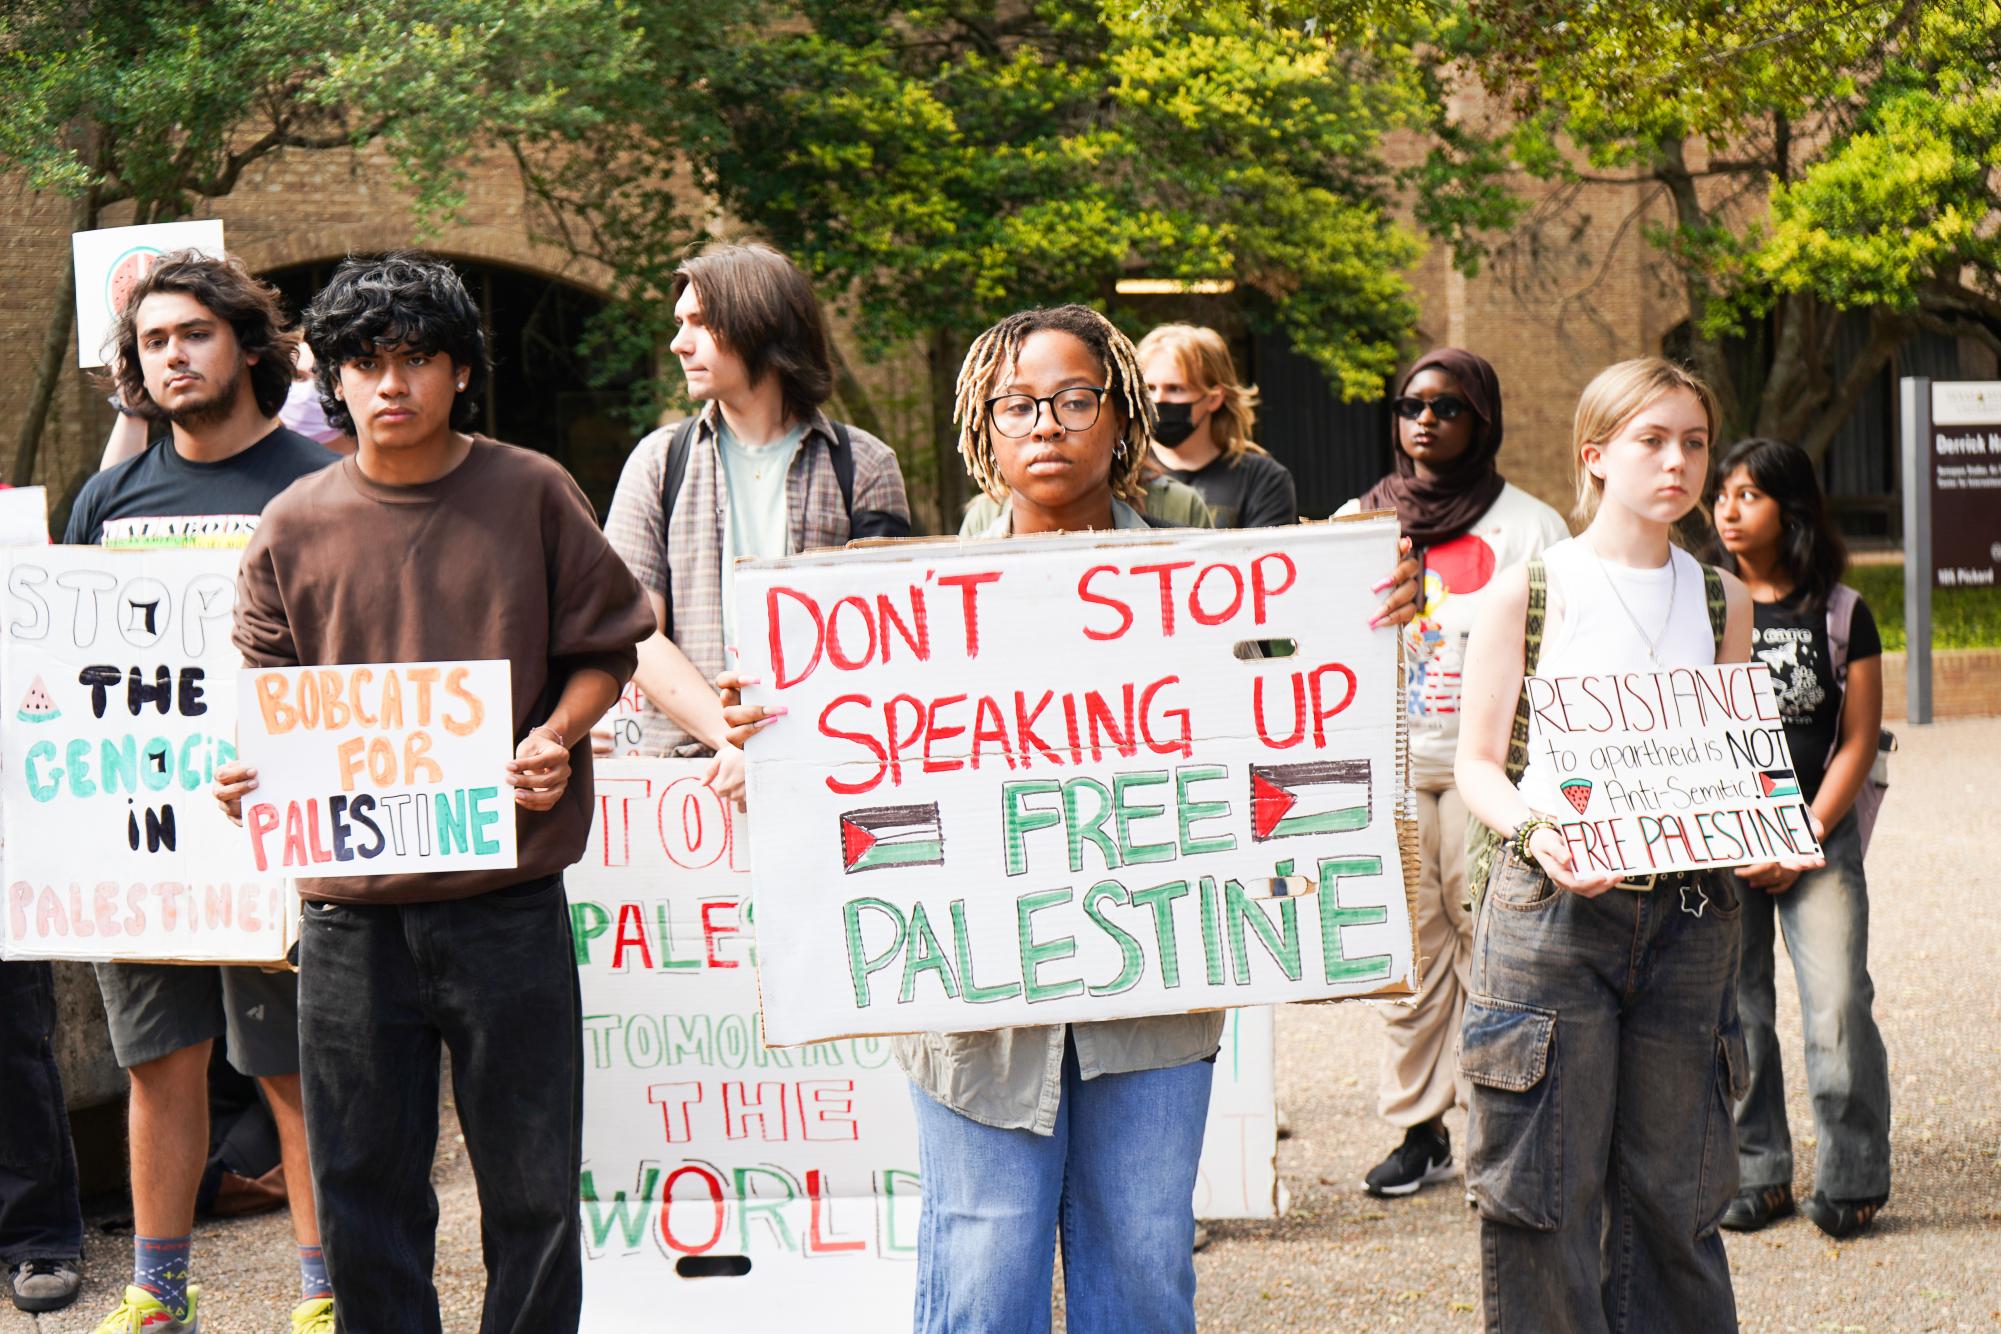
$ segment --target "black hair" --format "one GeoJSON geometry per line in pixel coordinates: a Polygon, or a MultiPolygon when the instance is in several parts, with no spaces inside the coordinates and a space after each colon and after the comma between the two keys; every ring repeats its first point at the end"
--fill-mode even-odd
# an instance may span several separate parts
{"type": "Polygon", "coordinates": [[[305,340],[314,353],[316,383],[329,425],[346,434],[354,433],[353,417],[334,391],[342,365],[385,347],[401,347],[428,354],[447,354],[456,367],[467,370],[466,388],[457,393],[449,424],[457,431],[470,430],[478,419],[478,401],[491,370],[480,313],[457,272],[444,259],[419,251],[398,251],[371,258],[348,257],[308,306],[301,321],[305,340]]]}
{"type": "Polygon", "coordinates": [[[133,285],[109,335],[111,379],[122,405],[143,418],[158,422],[166,417],[146,388],[138,348],[138,308],[147,297],[160,293],[186,294],[231,327],[241,354],[258,358],[246,368],[258,408],[265,417],[275,416],[287,397],[294,375],[297,337],[284,331],[285,321],[280,295],[273,287],[251,274],[238,259],[209,256],[190,249],[165,253],[133,285]]]}
{"type": "Polygon", "coordinates": [[[689,285],[695,286],[704,322],[721,346],[742,360],[751,384],[770,374],[777,378],[788,418],[808,423],[831,396],[834,380],[829,342],[820,305],[807,276],[785,255],[767,244],[753,243],[715,245],[687,259],[673,274],[672,297],[677,303],[689,285]]]}
{"type": "MultiPolygon", "coordinates": [[[[1710,506],[1729,476],[1741,467],[1748,473],[1752,484],[1778,504],[1781,516],[1780,560],[1809,610],[1823,606],[1849,565],[1846,546],[1829,515],[1815,465],[1807,452],[1787,441],[1754,436],[1733,444],[1716,464],[1710,506]]],[[[1737,561],[1718,544],[1719,564],[1736,573],[1737,561]]]]}

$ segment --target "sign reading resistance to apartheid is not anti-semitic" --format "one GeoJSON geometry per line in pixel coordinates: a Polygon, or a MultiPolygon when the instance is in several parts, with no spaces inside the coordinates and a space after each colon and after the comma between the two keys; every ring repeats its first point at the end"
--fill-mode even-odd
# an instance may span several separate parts
{"type": "MultiPolygon", "coordinates": [[[[706,760],[617,758],[596,764],[596,821],[584,857],[566,875],[582,1002],[585,1067],[585,1109],[580,1197],[585,1259],[584,1328],[643,1326],[669,1308],[690,1328],[720,1325],[873,1334],[909,1326],[921,1188],[909,1087],[884,1038],[862,1037],[784,1048],[764,1047],[757,1010],[757,944],[749,899],[750,823],[702,783],[706,760]]],[[[1271,1217],[1283,1201],[1276,1174],[1271,1009],[1233,1010],[1219,1054],[1194,1202],[1198,1218],[1271,1217]]]]}
{"type": "Polygon", "coordinates": [[[511,672],[506,660],[244,669],[239,683],[243,757],[258,770],[259,787],[243,804],[243,825],[256,866],[303,878],[514,868],[517,863],[515,802],[503,768],[513,754],[511,672]]]}
{"type": "Polygon", "coordinates": [[[80,959],[278,962],[296,937],[296,903],[281,870],[259,869],[210,794],[215,768],[235,756],[237,652],[230,641],[238,552],[226,549],[121,553],[94,547],[40,547],[9,551],[4,599],[4,671],[0,671],[0,735],[4,735],[5,945],[8,956],[80,959]]]}
{"type": "Polygon", "coordinates": [[[1531,710],[1530,753],[1547,779],[1541,790],[1523,792],[1532,808],[1556,818],[1574,864],[1583,872],[1618,872],[1637,875],[1744,865],[1819,852],[1785,735],[1768,667],[1762,663],[1738,663],[1658,672],[1530,678],[1524,682],[1531,710]]]}
{"type": "Polygon", "coordinates": [[[1204,533],[1143,531],[951,544],[895,544],[743,564],[736,583],[746,700],[789,709],[747,747],[752,808],[786,836],[760,846],[755,862],[765,1031],[776,1044],[872,1033],[975,1030],[1346,996],[1408,994],[1416,974],[1404,869],[1415,833],[1399,820],[1405,778],[1397,633],[1367,629],[1377,583],[1396,563],[1394,521],[1375,517],[1287,529],[1204,533]]]}

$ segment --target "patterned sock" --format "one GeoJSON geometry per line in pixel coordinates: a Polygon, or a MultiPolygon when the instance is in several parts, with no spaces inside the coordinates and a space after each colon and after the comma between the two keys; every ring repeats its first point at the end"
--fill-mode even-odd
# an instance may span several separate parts
{"type": "Polygon", "coordinates": [[[301,1281],[300,1294],[302,1300],[331,1298],[333,1294],[321,1245],[298,1245],[301,1281]]]}
{"type": "Polygon", "coordinates": [[[134,1235],[133,1285],[152,1293],[177,1320],[185,1319],[188,1313],[187,1291],[190,1273],[191,1236],[167,1237],[151,1237],[134,1235]]]}

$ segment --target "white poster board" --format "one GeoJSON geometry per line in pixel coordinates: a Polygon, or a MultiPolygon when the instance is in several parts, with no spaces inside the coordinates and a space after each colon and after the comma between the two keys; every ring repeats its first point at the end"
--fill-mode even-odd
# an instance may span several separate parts
{"type": "Polygon", "coordinates": [[[0,792],[6,847],[4,932],[7,957],[269,963],[282,961],[296,936],[297,903],[280,872],[259,872],[210,793],[215,768],[235,756],[237,653],[230,640],[238,551],[202,550],[122,553],[91,546],[11,549],[0,613],[6,633],[0,656],[0,731],[8,764],[0,792]]]}
{"type": "MultiPolygon", "coordinates": [[[[692,1327],[797,1328],[866,1334],[909,1328],[921,1187],[909,1087],[884,1038],[861,1038],[772,1050],[760,1044],[747,822],[702,784],[706,759],[612,759],[596,763],[597,820],[584,859],[566,873],[584,1016],[585,1108],[580,1208],[585,1250],[585,1329],[646,1325],[667,1309],[692,1327]]],[[[1271,1010],[1234,1010],[1219,1053],[1194,1207],[1203,1218],[1270,1217],[1283,1203],[1275,1171],[1271,1010]]]]}
{"type": "Polygon", "coordinates": [[[1523,793],[1533,810],[1554,817],[1580,873],[1648,874],[1737,866],[1818,852],[1766,663],[1752,662],[1658,672],[1528,678],[1531,772],[1523,793]]]}
{"type": "Polygon", "coordinates": [[[46,545],[49,541],[46,488],[41,485],[0,489],[0,547],[27,545],[46,545]]]}
{"type": "Polygon", "coordinates": [[[742,564],[736,582],[746,699],[790,711],[748,743],[751,807],[789,836],[763,849],[753,869],[762,921],[764,1029],[779,1044],[862,1034],[974,1030],[1348,996],[1409,994],[1417,981],[1404,859],[1414,856],[1414,830],[1400,818],[1406,778],[1398,633],[1367,628],[1377,583],[1396,563],[1394,521],[1371,517],[1284,529],[1202,532],[1152,530],[1004,541],[897,543],[742,564]]]}
{"type": "Polygon", "coordinates": [[[188,248],[218,259],[224,255],[223,224],[219,218],[85,231],[71,234],[75,280],[78,365],[87,369],[107,364],[104,345],[133,285],[167,252],[188,248]]]}
{"type": "Polygon", "coordinates": [[[517,864],[515,801],[504,770],[514,753],[510,664],[504,660],[244,669],[238,686],[242,752],[258,772],[259,787],[243,804],[244,831],[254,863],[299,878],[515,868],[517,864]]]}

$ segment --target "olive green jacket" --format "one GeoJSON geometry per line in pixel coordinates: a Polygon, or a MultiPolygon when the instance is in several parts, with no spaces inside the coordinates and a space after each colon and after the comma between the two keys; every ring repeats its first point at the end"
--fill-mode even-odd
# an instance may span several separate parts
{"type": "MultiPolygon", "coordinates": [[[[1193,487],[1161,473],[1149,479],[1145,504],[1146,512],[1169,526],[1206,529],[1214,527],[1213,517],[1201,494],[1193,487]]],[[[968,506],[958,535],[962,537],[978,536],[986,532],[1002,512],[1002,503],[983,493],[975,496],[968,506]]]]}

